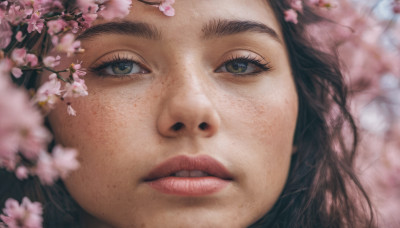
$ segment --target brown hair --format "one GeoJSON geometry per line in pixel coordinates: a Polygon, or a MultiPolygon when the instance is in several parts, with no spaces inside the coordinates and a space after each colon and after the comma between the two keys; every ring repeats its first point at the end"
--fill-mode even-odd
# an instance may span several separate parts
{"type": "Polygon", "coordinates": [[[358,139],[357,129],[353,118],[347,106],[347,89],[340,68],[339,61],[335,52],[329,53],[323,52],[312,44],[306,29],[308,25],[321,22],[326,20],[314,12],[312,8],[305,6],[304,13],[299,16],[299,24],[286,23],[282,12],[290,8],[290,0],[282,1],[268,0],[273,9],[280,24],[288,51],[299,98],[299,110],[294,142],[297,151],[292,157],[290,173],[285,187],[280,197],[271,211],[251,227],[300,227],[332,228],[355,227],[375,227],[374,215],[370,200],[357,177],[354,168],[354,161],[358,139]]]}
{"type": "MultiPolygon", "coordinates": [[[[290,172],[285,188],[273,208],[262,218],[250,227],[266,227],[273,228],[284,227],[297,228],[313,227],[318,228],[375,227],[373,210],[369,199],[355,174],[353,166],[358,138],[356,126],[347,106],[346,96],[346,89],[337,56],[333,53],[326,53],[313,46],[306,31],[307,25],[319,22],[323,19],[310,8],[306,6],[296,25],[284,21],[283,11],[289,8],[289,0],[268,0],[276,15],[281,27],[290,58],[291,65],[299,99],[299,110],[294,142],[297,151],[292,157],[290,172]],[[345,138],[343,128],[351,132],[346,134],[351,139],[345,138]]],[[[0,205],[4,205],[5,200],[10,197],[20,200],[26,195],[33,200],[42,202],[44,209],[44,227],[79,227],[79,207],[69,195],[61,181],[57,182],[55,186],[49,187],[42,187],[37,178],[33,177],[23,182],[17,180],[14,174],[0,170],[0,179],[3,184],[0,187],[0,205]]],[[[25,80],[27,88],[32,88],[34,80],[25,80]]]]}

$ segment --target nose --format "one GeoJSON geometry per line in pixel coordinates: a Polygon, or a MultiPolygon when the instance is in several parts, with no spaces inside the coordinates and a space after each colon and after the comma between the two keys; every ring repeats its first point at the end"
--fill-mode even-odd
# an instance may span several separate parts
{"type": "Polygon", "coordinates": [[[220,117],[215,106],[211,101],[207,95],[207,91],[204,84],[194,76],[190,77],[186,77],[180,81],[171,82],[167,89],[162,103],[162,108],[157,123],[157,127],[160,134],[166,137],[190,136],[201,137],[210,137],[217,133],[220,125],[220,117]]]}

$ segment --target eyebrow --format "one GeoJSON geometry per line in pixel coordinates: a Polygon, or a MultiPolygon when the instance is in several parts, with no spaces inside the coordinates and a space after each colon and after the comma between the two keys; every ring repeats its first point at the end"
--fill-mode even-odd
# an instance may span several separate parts
{"type": "Polygon", "coordinates": [[[239,34],[249,32],[267,34],[272,38],[282,44],[282,42],[278,35],[276,31],[270,27],[262,23],[253,21],[243,20],[222,20],[213,20],[204,26],[202,30],[204,39],[216,38],[219,37],[239,34]]]}
{"type": "Polygon", "coordinates": [[[159,40],[161,37],[161,33],[157,28],[146,23],[126,21],[119,22],[109,22],[93,26],[89,28],[77,37],[78,40],[89,39],[104,34],[112,34],[131,35],[140,37],[153,40],[159,40]]]}
{"type": "MultiPolygon", "coordinates": [[[[275,30],[264,24],[259,22],[244,20],[231,20],[215,19],[206,24],[202,29],[202,38],[207,39],[216,38],[250,32],[260,33],[269,35],[272,38],[280,43],[283,43],[275,30]]],[[[103,34],[113,34],[130,35],[152,40],[160,40],[162,36],[161,32],[156,27],[146,23],[141,22],[122,21],[118,22],[109,22],[93,26],[84,31],[82,34],[78,35],[77,39],[81,40],[86,39],[90,39],[103,34]]]]}

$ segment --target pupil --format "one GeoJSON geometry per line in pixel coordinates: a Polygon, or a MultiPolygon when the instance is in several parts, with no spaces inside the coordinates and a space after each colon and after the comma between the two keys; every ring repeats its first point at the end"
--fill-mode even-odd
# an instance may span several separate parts
{"type": "Polygon", "coordinates": [[[241,72],[245,72],[247,69],[247,65],[249,64],[242,62],[232,62],[230,65],[231,69],[236,73],[241,72]]]}
{"type": "Polygon", "coordinates": [[[123,71],[128,67],[126,63],[118,63],[118,64],[117,66],[119,70],[123,71]]]}
{"type": "Polygon", "coordinates": [[[130,72],[132,67],[132,63],[128,63],[122,62],[121,63],[117,63],[113,65],[113,69],[114,73],[125,74],[130,72]]]}

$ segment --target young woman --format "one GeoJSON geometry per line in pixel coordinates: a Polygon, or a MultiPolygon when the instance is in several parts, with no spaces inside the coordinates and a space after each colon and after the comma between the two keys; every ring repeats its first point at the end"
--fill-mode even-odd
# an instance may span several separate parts
{"type": "MultiPolygon", "coordinates": [[[[4,197],[29,195],[31,199],[43,201],[45,226],[52,227],[305,227],[374,227],[371,205],[352,169],[357,137],[354,122],[347,108],[345,87],[335,56],[320,51],[310,43],[305,28],[307,24],[318,22],[319,18],[307,6],[296,25],[285,21],[283,12],[290,7],[289,1],[241,0],[198,1],[190,0],[178,1],[174,4],[176,15],[170,18],[154,13],[156,9],[140,1],[133,1],[131,12],[126,18],[110,21],[96,20],[93,26],[77,36],[86,52],[71,58],[89,71],[85,78],[89,96],[72,100],[77,116],[73,117],[67,114],[64,107],[56,107],[48,116],[48,122],[57,143],[78,149],[81,167],[55,186],[43,189],[32,180],[13,186],[11,176],[2,172],[2,182],[11,183],[1,186],[4,197]],[[344,139],[342,133],[344,126],[352,132],[354,139],[344,139]]],[[[42,76],[42,84],[50,74],[45,72],[42,76]]],[[[68,67],[61,62],[60,68],[68,67]]]]}

